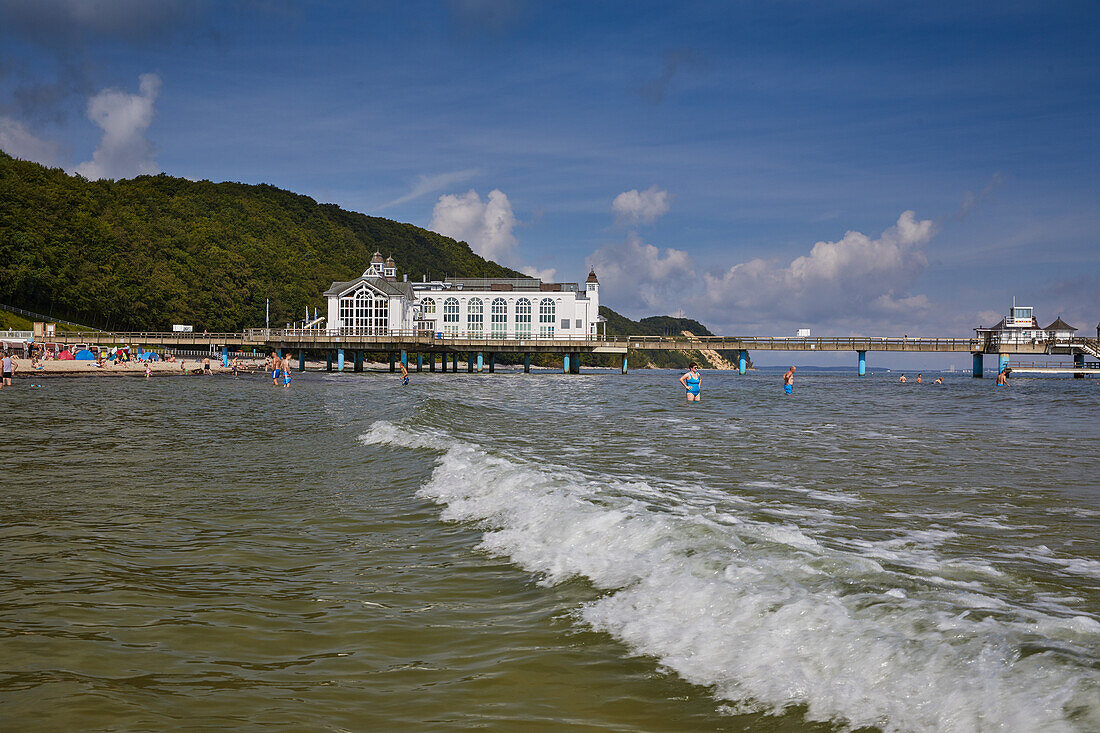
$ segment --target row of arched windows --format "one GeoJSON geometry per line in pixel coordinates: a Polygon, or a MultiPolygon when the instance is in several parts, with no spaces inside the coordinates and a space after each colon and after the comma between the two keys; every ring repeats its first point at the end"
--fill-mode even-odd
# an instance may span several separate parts
{"type": "Polygon", "coordinates": [[[340,298],[339,306],[341,323],[345,333],[361,335],[381,334],[388,333],[389,320],[388,315],[389,310],[387,297],[372,291],[364,286],[355,291],[340,298]]]}
{"type": "MultiPolygon", "coordinates": [[[[442,302],[443,332],[453,335],[463,331],[475,338],[485,333],[485,304],[482,298],[472,298],[467,301],[465,329],[461,328],[459,299],[447,296],[442,302]]],[[[509,304],[506,299],[498,297],[491,300],[489,307],[490,336],[503,338],[508,336],[509,304]]],[[[514,337],[519,338],[530,337],[532,333],[533,301],[527,298],[518,298],[514,306],[514,337]]],[[[555,334],[556,302],[550,298],[544,298],[538,301],[539,325],[539,336],[551,337],[555,334]]],[[[422,315],[433,321],[437,313],[436,299],[428,297],[420,300],[422,315]]]]}

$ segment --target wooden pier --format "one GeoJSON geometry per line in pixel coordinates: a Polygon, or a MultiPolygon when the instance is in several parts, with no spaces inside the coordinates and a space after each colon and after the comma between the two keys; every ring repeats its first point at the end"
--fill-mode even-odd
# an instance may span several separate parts
{"type": "Polygon", "coordinates": [[[456,369],[459,354],[465,354],[471,367],[476,358],[480,371],[486,364],[492,372],[496,353],[524,355],[528,370],[532,354],[561,354],[566,372],[577,372],[580,354],[613,354],[622,356],[622,372],[627,372],[627,351],[709,350],[738,352],[739,371],[745,373],[748,351],[819,352],[855,351],[859,375],[865,374],[866,352],[971,353],[974,359],[974,376],[981,376],[983,355],[999,355],[999,370],[1009,365],[1009,355],[1068,355],[1074,358],[1074,369],[1086,371],[1085,356],[1100,359],[1100,340],[1080,337],[1003,344],[980,338],[872,337],[827,337],[809,338],[718,336],[699,337],[677,336],[598,336],[576,339],[548,337],[503,338],[459,333],[454,335],[419,332],[350,333],[311,329],[250,329],[234,333],[159,332],[59,332],[54,339],[70,343],[105,346],[127,345],[156,348],[220,351],[224,360],[230,350],[296,354],[302,369],[307,355],[325,354],[330,365],[334,357],[341,371],[348,353],[359,371],[363,353],[390,353],[408,365],[408,354],[419,354],[418,367],[427,355],[434,371],[435,359],[441,356],[444,370],[449,360],[456,369]]]}

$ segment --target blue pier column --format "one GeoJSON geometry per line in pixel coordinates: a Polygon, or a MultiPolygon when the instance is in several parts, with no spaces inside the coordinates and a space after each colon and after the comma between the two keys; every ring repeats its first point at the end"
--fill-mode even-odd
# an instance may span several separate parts
{"type": "Polygon", "coordinates": [[[429,371],[434,373],[436,370],[436,353],[429,353],[428,355],[429,371]]]}
{"type": "Polygon", "coordinates": [[[345,356],[345,352],[343,348],[339,348],[337,352],[337,371],[341,372],[344,370],[345,356]]]}
{"type": "Polygon", "coordinates": [[[625,375],[628,373],[628,356],[624,353],[622,356],[621,369],[621,373],[625,375]]]}
{"type": "Polygon", "coordinates": [[[529,374],[531,370],[531,357],[529,353],[524,355],[524,373],[529,374]]]}
{"type": "Polygon", "coordinates": [[[580,374],[580,365],[581,367],[580,353],[573,353],[572,366],[572,373],[576,374],[580,374]]]}
{"type": "Polygon", "coordinates": [[[466,358],[467,368],[467,373],[473,373],[475,364],[474,363],[474,356],[472,353],[468,353],[466,358]]]}
{"type": "Polygon", "coordinates": [[[305,363],[306,359],[305,355],[305,351],[300,349],[298,353],[298,372],[305,372],[305,363]]]}
{"type": "Polygon", "coordinates": [[[423,372],[423,354],[418,352],[417,357],[417,361],[416,372],[423,372]]]}
{"type": "Polygon", "coordinates": [[[975,378],[982,378],[984,369],[983,360],[983,353],[979,352],[975,352],[973,355],[973,367],[972,376],[975,378]]]}
{"type": "Polygon", "coordinates": [[[482,372],[484,367],[483,354],[482,352],[477,352],[477,367],[476,369],[478,373],[482,372]]]}
{"type": "Polygon", "coordinates": [[[858,351],[858,376],[862,377],[866,376],[866,351],[858,351]]]}
{"type": "Polygon", "coordinates": [[[222,345],[222,366],[227,368],[229,364],[228,351],[228,346],[222,345]]]}
{"type": "Polygon", "coordinates": [[[747,370],[747,360],[748,356],[746,350],[743,349],[738,351],[738,373],[742,375],[746,374],[747,370]]]}
{"type": "Polygon", "coordinates": [[[408,354],[406,350],[401,350],[399,356],[401,364],[405,366],[406,369],[408,369],[408,354]]]}
{"type": "Polygon", "coordinates": [[[999,356],[998,369],[998,373],[1003,372],[1009,365],[1009,358],[1007,354],[1001,353],[999,356]]]}
{"type": "Polygon", "coordinates": [[[563,373],[568,374],[570,373],[570,354],[567,353],[563,355],[563,373]]]}

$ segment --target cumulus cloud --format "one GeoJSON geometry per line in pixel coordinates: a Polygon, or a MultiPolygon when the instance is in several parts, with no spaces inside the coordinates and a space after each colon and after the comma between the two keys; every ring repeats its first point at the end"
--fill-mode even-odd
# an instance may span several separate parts
{"type": "Polygon", "coordinates": [[[60,144],[39,138],[20,122],[9,117],[0,117],[0,149],[14,157],[50,166],[57,166],[60,161],[60,144]]]}
{"type": "Polygon", "coordinates": [[[601,248],[586,259],[586,265],[597,273],[601,286],[601,300],[629,313],[647,315],[668,313],[678,308],[685,297],[694,290],[699,280],[688,252],[671,248],[662,249],[644,242],[635,232],[630,232],[623,242],[601,248]]]}
{"type": "Polygon", "coordinates": [[[503,264],[515,263],[517,239],[512,232],[517,222],[507,195],[498,189],[493,189],[484,202],[476,191],[472,189],[463,195],[449,194],[440,197],[433,210],[430,228],[439,233],[468,243],[473,251],[481,256],[503,264]]]}
{"type": "Polygon", "coordinates": [[[661,216],[668,212],[670,207],[670,196],[667,191],[658,189],[655,185],[644,191],[639,191],[635,189],[621,193],[613,200],[612,207],[618,224],[625,225],[652,224],[661,216]]]}
{"type": "Polygon", "coordinates": [[[91,160],[78,165],[74,171],[90,179],[111,178],[123,178],[159,172],[159,168],[155,160],[155,147],[145,136],[145,132],[151,123],[154,115],[154,105],[161,86],[161,79],[155,74],[142,74],[139,79],[139,94],[132,94],[116,89],[104,90],[90,99],[87,112],[89,118],[104,130],[104,134],[91,160]]]}
{"type": "Polygon", "coordinates": [[[924,295],[911,295],[908,290],[927,266],[927,259],[921,248],[936,234],[932,220],[917,220],[913,211],[904,211],[894,225],[875,238],[850,230],[837,242],[817,242],[808,254],[787,263],[758,259],[735,265],[723,273],[703,275],[703,295],[698,304],[709,314],[748,324],[787,322],[814,323],[845,322],[856,316],[865,319],[877,317],[895,323],[899,317],[918,318],[931,306],[924,295]]]}
{"type": "Polygon", "coordinates": [[[378,207],[382,209],[402,204],[419,198],[425,195],[439,191],[454,185],[469,180],[480,173],[476,168],[430,175],[420,175],[410,191],[403,195],[378,207]]]}
{"type": "Polygon", "coordinates": [[[528,276],[540,279],[544,282],[556,282],[557,276],[557,268],[550,268],[542,269],[531,266],[520,266],[519,270],[528,276]]]}

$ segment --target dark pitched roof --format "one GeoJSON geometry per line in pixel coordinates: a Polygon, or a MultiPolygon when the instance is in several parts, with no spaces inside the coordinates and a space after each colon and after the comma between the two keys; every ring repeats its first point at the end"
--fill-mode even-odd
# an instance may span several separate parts
{"type": "Polygon", "coordinates": [[[1050,330],[1059,331],[1076,331],[1077,329],[1064,322],[1060,316],[1054,322],[1047,326],[1045,330],[1052,331],[1050,330]]]}
{"type": "Polygon", "coordinates": [[[593,270],[591,270],[585,283],[597,283],[598,285],[598,280],[596,275],[593,268],[593,270]]]}
{"type": "Polygon", "coordinates": [[[342,282],[335,282],[322,294],[325,296],[340,295],[364,282],[369,284],[376,289],[387,295],[398,295],[411,296],[413,292],[411,284],[407,282],[397,282],[374,276],[362,276],[352,281],[342,282]]]}

